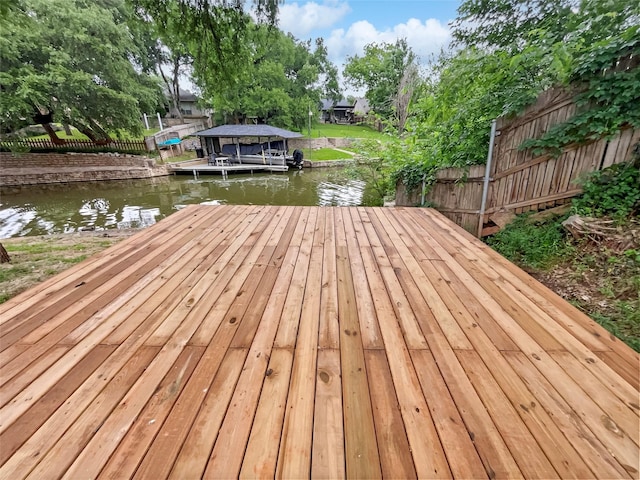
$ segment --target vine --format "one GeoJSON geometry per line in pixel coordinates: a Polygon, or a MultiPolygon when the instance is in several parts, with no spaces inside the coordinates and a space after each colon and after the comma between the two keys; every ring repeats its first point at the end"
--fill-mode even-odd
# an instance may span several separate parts
{"type": "Polygon", "coordinates": [[[567,121],[555,125],[540,138],[524,140],[518,148],[522,149],[531,149],[535,155],[547,153],[558,157],[564,146],[573,143],[582,143],[608,136],[613,136],[625,127],[640,128],[640,66],[640,30],[637,25],[626,30],[622,35],[598,42],[577,57],[575,63],[577,65],[570,79],[571,83],[580,86],[574,98],[577,108],[577,113],[567,121]]]}

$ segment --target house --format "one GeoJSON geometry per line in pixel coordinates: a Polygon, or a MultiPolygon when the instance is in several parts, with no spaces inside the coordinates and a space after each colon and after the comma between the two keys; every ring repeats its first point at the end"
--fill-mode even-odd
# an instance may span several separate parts
{"type": "Polygon", "coordinates": [[[353,103],[346,99],[342,99],[337,102],[327,99],[321,100],[321,121],[324,123],[352,123],[353,113],[353,103]]]}
{"type": "Polygon", "coordinates": [[[355,103],[353,107],[353,119],[354,123],[361,123],[365,122],[371,110],[368,100],[365,98],[357,98],[355,103]]]}
{"type": "Polygon", "coordinates": [[[368,114],[371,110],[367,99],[363,98],[357,98],[355,102],[343,99],[337,102],[327,99],[321,100],[321,121],[325,123],[359,123],[365,121],[368,114]]]}
{"type": "MultiPolygon", "coordinates": [[[[211,121],[212,109],[204,108],[198,105],[199,98],[193,93],[187,90],[180,90],[179,108],[185,123],[191,123],[199,121],[203,121],[207,126],[211,126],[211,121]]],[[[166,117],[167,124],[169,125],[176,124],[176,120],[179,123],[180,116],[173,106],[171,102],[169,104],[169,112],[166,117]]]]}

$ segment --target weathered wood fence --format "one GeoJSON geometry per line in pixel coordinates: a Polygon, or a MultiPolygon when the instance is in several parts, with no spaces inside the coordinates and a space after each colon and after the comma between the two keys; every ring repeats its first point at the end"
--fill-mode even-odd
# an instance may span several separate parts
{"type": "MultiPolygon", "coordinates": [[[[518,146],[527,138],[538,138],[553,126],[568,119],[574,114],[576,107],[570,94],[564,91],[550,90],[540,95],[538,101],[517,118],[501,118],[497,120],[491,167],[489,173],[487,200],[481,224],[480,220],[485,166],[474,166],[467,169],[448,168],[437,172],[437,179],[425,196],[425,201],[470,232],[479,235],[483,233],[481,225],[486,225],[495,214],[505,212],[521,213],[532,210],[541,210],[565,203],[581,192],[578,181],[587,173],[631,160],[634,147],[640,140],[640,130],[626,129],[612,139],[603,138],[589,143],[568,145],[557,158],[547,155],[535,156],[529,151],[518,150],[518,146]]],[[[400,187],[396,200],[396,204],[415,205],[420,202],[420,192],[413,192],[410,196],[400,187]]]]}
{"type": "Polygon", "coordinates": [[[8,150],[13,150],[17,148],[30,149],[65,150],[66,149],[75,148],[90,151],[100,151],[106,148],[117,150],[144,152],[150,151],[149,150],[144,140],[113,140],[103,145],[99,145],[90,140],[66,139],[64,144],[54,144],[51,140],[43,139],[23,139],[19,140],[14,140],[0,141],[0,148],[8,150]]]}

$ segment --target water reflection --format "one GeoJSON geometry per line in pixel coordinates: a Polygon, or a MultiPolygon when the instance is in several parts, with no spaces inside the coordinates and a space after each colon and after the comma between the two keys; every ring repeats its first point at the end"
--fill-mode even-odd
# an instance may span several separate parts
{"type": "Polygon", "coordinates": [[[339,206],[368,205],[370,200],[365,183],[348,178],[337,169],[298,171],[280,174],[231,175],[226,179],[216,176],[203,176],[196,178],[189,176],[161,177],[153,179],[58,185],[35,186],[19,188],[3,188],[0,192],[0,238],[76,231],[86,229],[135,228],[145,227],[153,224],[177,210],[191,204],[317,205],[326,206],[334,205],[339,206]]]}

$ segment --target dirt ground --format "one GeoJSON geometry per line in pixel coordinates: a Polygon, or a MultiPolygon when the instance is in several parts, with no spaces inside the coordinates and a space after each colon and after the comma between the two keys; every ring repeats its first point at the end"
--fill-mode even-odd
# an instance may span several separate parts
{"type": "Polygon", "coordinates": [[[558,264],[546,271],[535,271],[527,270],[529,274],[581,310],[638,351],[640,351],[640,245],[637,241],[640,237],[640,228],[635,227],[632,232],[635,238],[633,242],[607,241],[587,241],[578,243],[572,258],[558,264]]]}

